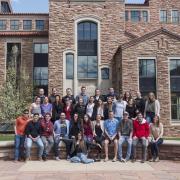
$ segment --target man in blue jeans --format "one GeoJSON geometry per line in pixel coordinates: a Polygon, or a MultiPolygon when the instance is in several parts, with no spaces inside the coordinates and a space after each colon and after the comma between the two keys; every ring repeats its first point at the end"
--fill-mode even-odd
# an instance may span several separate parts
{"type": "Polygon", "coordinates": [[[25,129],[27,124],[29,120],[29,111],[30,110],[26,109],[23,111],[23,115],[17,118],[15,124],[14,131],[15,129],[15,153],[14,162],[18,162],[18,160],[24,160],[25,156],[24,148],[25,134],[25,129]]]}
{"type": "Polygon", "coordinates": [[[129,114],[128,112],[124,112],[123,117],[123,119],[120,124],[119,129],[119,149],[118,147],[119,153],[119,160],[122,162],[126,162],[130,159],[132,143],[133,127],[132,120],[129,119],[128,116],[129,118],[129,114]],[[122,156],[122,145],[125,143],[123,142],[127,142],[128,147],[127,148],[127,152],[125,160],[122,156]]]}
{"type": "Polygon", "coordinates": [[[33,116],[33,120],[28,123],[25,131],[26,137],[27,135],[26,142],[26,161],[30,160],[30,153],[33,142],[34,143],[38,146],[39,150],[38,157],[40,162],[41,160],[42,162],[42,157],[44,149],[44,146],[40,136],[40,129],[39,114],[37,113],[36,112],[33,116]]]}

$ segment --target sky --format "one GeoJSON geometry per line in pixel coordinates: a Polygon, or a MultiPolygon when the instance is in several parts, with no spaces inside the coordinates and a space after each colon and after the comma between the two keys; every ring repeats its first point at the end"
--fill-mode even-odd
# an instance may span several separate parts
{"type": "MultiPolygon", "coordinates": [[[[48,11],[48,0],[12,0],[12,5],[14,13],[15,12],[20,12],[25,13],[23,12],[28,12],[37,13],[35,12],[42,13],[47,13],[48,11]]],[[[126,3],[140,3],[144,2],[144,0],[126,0],[126,3]]]]}

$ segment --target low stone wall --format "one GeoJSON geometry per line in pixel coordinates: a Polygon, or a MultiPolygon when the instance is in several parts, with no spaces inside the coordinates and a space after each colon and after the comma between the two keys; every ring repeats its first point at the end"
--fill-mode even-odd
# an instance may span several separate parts
{"type": "MultiPolygon", "coordinates": [[[[177,141],[165,140],[163,145],[161,145],[160,149],[160,153],[159,155],[161,160],[173,160],[180,161],[180,141],[177,141]]],[[[4,142],[0,142],[0,159],[8,160],[12,160],[14,156],[14,142],[12,141],[8,141],[4,142]]],[[[60,158],[65,159],[66,157],[66,151],[65,147],[63,143],[61,143],[60,146],[60,158]]],[[[37,148],[34,144],[31,151],[31,156],[32,160],[36,160],[37,158],[37,148]]],[[[94,158],[97,156],[97,151],[93,149],[89,153],[89,157],[94,158]]],[[[137,149],[137,156],[140,160],[142,152],[140,151],[142,151],[140,146],[138,146],[137,149]]],[[[113,145],[110,145],[109,150],[109,157],[112,158],[113,158],[113,145]]],[[[148,159],[151,158],[150,147],[148,147],[148,159]]],[[[49,156],[49,159],[53,159],[54,155],[53,151],[52,151],[49,156]]],[[[126,144],[123,148],[124,155],[125,155],[126,149],[126,144]]],[[[102,154],[102,158],[104,158],[104,150],[103,148],[102,154]]]]}

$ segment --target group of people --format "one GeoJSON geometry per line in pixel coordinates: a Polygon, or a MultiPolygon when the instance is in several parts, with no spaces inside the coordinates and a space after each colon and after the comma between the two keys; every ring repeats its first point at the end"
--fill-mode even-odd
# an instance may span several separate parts
{"type": "Polygon", "coordinates": [[[137,92],[134,99],[129,91],[122,95],[118,95],[115,93],[113,88],[109,88],[109,93],[106,95],[101,95],[100,89],[95,89],[95,95],[89,97],[86,93],[86,87],[81,87],[81,92],[78,96],[74,97],[70,88],[66,90],[66,96],[62,97],[57,94],[56,88],[52,88],[52,94],[48,97],[44,96],[44,89],[39,89],[39,93],[35,98],[29,109],[25,109],[22,116],[21,116],[16,119],[15,130],[15,162],[24,158],[26,162],[31,159],[31,147],[34,142],[38,147],[38,157],[40,161],[46,161],[51,150],[53,149],[56,161],[60,160],[60,152],[61,146],[59,146],[60,142],[64,142],[66,149],[67,159],[75,163],[91,163],[95,161],[100,161],[102,158],[103,143],[104,144],[105,156],[104,160],[106,163],[109,159],[108,155],[109,145],[113,143],[114,151],[114,157],[112,161],[115,162],[118,160],[122,162],[126,162],[132,159],[132,163],[136,161],[136,148],[139,143],[142,145],[142,157],[141,162],[144,163],[147,159],[147,148],[150,143],[152,157],[151,161],[155,162],[159,161],[159,147],[163,142],[163,125],[160,121],[160,106],[159,102],[155,97],[154,93],[150,92],[146,100],[142,98],[140,92],[137,92]],[[97,156],[90,160],[88,155],[91,149],[97,151],[97,156]],[[122,147],[125,142],[127,143],[127,152],[125,157],[123,158],[122,147]]]}

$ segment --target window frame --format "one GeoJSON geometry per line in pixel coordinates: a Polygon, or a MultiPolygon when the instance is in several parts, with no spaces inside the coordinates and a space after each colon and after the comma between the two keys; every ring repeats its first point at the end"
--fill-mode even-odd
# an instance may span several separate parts
{"type": "Polygon", "coordinates": [[[7,20],[4,19],[0,19],[0,22],[2,22],[2,26],[1,26],[1,23],[0,23],[0,31],[3,31],[7,29],[7,20]],[[1,28],[1,27],[3,27],[1,28]]]}
{"type": "MultiPolygon", "coordinates": [[[[168,11],[165,9],[160,9],[159,14],[159,19],[160,23],[168,23],[168,11]],[[166,12],[166,18],[163,16],[162,18],[161,13],[162,12],[166,12]],[[164,21],[165,20],[167,21],[164,21]]],[[[164,15],[164,14],[163,13],[163,15],[164,15]]]]}
{"type": "Polygon", "coordinates": [[[70,52],[66,52],[68,53],[65,53],[65,59],[66,69],[66,73],[65,78],[68,80],[73,80],[74,78],[74,66],[75,62],[73,61],[75,60],[74,57],[75,59],[74,53],[70,52]],[[72,76],[70,77],[71,76],[68,77],[67,71],[68,73],[67,62],[67,56],[69,55],[73,56],[72,62],[73,60],[72,67],[72,76]]]}
{"type": "Polygon", "coordinates": [[[32,30],[32,20],[23,20],[23,30],[27,31],[32,30]],[[30,22],[30,24],[25,24],[25,22],[30,22]]]}
{"type": "Polygon", "coordinates": [[[17,31],[19,31],[20,27],[20,20],[19,20],[13,19],[15,20],[10,20],[10,30],[17,31]],[[17,22],[17,24],[14,23],[13,25],[12,22],[17,22]],[[16,27],[18,28],[15,28],[16,27]]]}
{"type": "Polygon", "coordinates": [[[172,9],[171,12],[171,22],[174,24],[179,24],[180,20],[180,11],[177,9],[172,9]],[[178,12],[178,16],[177,17],[173,17],[173,12],[176,12],[174,11],[178,12]],[[179,21],[173,21],[173,19],[177,19],[179,21]]]}
{"type": "Polygon", "coordinates": [[[45,20],[39,20],[41,19],[35,21],[36,23],[36,30],[39,31],[44,31],[45,29],[45,20]],[[42,22],[44,23],[42,24],[37,24],[41,22],[42,22]],[[39,29],[39,27],[40,27],[40,28],[39,29]]]}
{"type": "Polygon", "coordinates": [[[132,10],[130,11],[130,18],[132,23],[133,22],[133,23],[138,23],[138,22],[141,22],[141,15],[142,13],[141,10],[132,10]],[[139,14],[137,16],[133,16],[133,14],[132,13],[138,12],[139,14]],[[136,18],[138,18],[137,20],[136,18]],[[136,19],[136,20],[135,19],[136,19]]]}
{"type": "Polygon", "coordinates": [[[142,20],[144,23],[148,23],[149,21],[149,11],[147,10],[142,10],[141,14],[142,16],[142,20]],[[147,14],[146,15],[148,16],[144,16],[145,11],[147,14]]]}

